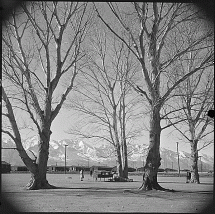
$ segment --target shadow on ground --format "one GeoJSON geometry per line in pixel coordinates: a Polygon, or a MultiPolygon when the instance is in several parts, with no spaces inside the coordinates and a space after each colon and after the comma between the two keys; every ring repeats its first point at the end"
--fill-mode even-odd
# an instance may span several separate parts
{"type": "MultiPolygon", "coordinates": [[[[167,181],[169,182],[158,182],[161,183],[169,183],[182,184],[186,184],[185,182],[171,182],[167,181]]],[[[200,183],[200,185],[211,185],[211,183],[200,183]]],[[[188,184],[186,185],[193,184],[195,183],[187,183],[188,184]]],[[[198,184],[197,183],[197,185],[198,185],[198,184]]]]}
{"type": "MultiPolygon", "coordinates": [[[[47,198],[48,197],[52,197],[57,196],[63,197],[74,196],[79,198],[83,198],[83,200],[90,197],[95,199],[98,198],[105,198],[103,199],[113,198],[113,201],[115,197],[127,198],[131,198],[135,197],[143,199],[151,198],[152,199],[159,199],[160,202],[164,200],[174,202],[174,203],[178,201],[183,200],[186,198],[192,203],[199,203],[204,199],[208,202],[202,209],[201,213],[213,213],[214,209],[214,206],[212,202],[213,196],[212,197],[213,191],[211,190],[206,190],[202,191],[196,190],[182,190],[166,191],[154,190],[146,191],[137,189],[136,187],[127,189],[124,187],[113,187],[115,188],[107,187],[69,187],[57,186],[53,189],[30,190],[9,192],[5,192],[8,196],[19,197],[32,197],[32,201],[34,197],[44,197],[45,194],[47,198]]],[[[15,209],[14,208],[8,209],[10,207],[8,202],[2,200],[1,213],[14,213],[15,209]]]]}

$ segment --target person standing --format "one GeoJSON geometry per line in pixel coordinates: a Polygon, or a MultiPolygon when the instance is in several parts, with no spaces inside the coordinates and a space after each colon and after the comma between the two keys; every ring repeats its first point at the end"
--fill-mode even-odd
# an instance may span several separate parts
{"type": "Polygon", "coordinates": [[[191,172],[189,170],[187,173],[186,179],[186,183],[189,183],[191,179],[191,172]]]}
{"type": "Polygon", "coordinates": [[[93,171],[91,168],[90,173],[91,178],[92,177],[93,171]]]}
{"type": "Polygon", "coordinates": [[[93,173],[93,181],[95,178],[95,182],[96,180],[97,182],[98,174],[97,170],[94,170],[93,173]]]}
{"type": "Polygon", "coordinates": [[[84,175],[83,170],[81,170],[80,173],[80,180],[83,181],[84,175]]]}

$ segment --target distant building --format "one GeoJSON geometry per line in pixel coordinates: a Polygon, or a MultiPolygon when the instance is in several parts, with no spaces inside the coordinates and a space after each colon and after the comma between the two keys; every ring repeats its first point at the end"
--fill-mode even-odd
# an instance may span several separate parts
{"type": "Polygon", "coordinates": [[[25,166],[11,166],[11,171],[14,172],[19,171],[20,172],[24,172],[29,171],[27,167],[25,166]]]}
{"type": "MultiPolygon", "coordinates": [[[[82,170],[86,171],[90,171],[90,167],[82,166],[77,166],[73,165],[71,166],[66,166],[66,171],[69,172],[74,172],[82,170]]],[[[64,172],[65,170],[65,166],[61,166],[51,165],[52,166],[47,166],[47,171],[50,172],[64,172]]]]}
{"type": "MultiPolygon", "coordinates": [[[[64,172],[65,170],[65,166],[61,166],[51,165],[52,166],[47,166],[47,171],[50,172],[64,172]]],[[[69,171],[69,167],[67,165],[66,170],[67,171],[69,171]]]]}
{"type": "Polygon", "coordinates": [[[112,171],[113,167],[105,166],[91,166],[90,169],[92,171],[96,170],[107,171],[112,171]]]}
{"type": "MultiPolygon", "coordinates": [[[[135,172],[137,170],[135,168],[129,167],[128,168],[128,172],[135,172]]],[[[117,172],[115,171],[117,171],[117,167],[115,166],[114,166],[111,171],[117,172]]]]}
{"type": "Polygon", "coordinates": [[[187,169],[182,169],[179,171],[184,172],[189,172],[191,170],[187,169]]]}
{"type": "Polygon", "coordinates": [[[167,172],[175,172],[179,170],[169,168],[165,168],[164,171],[167,172]]]}
{"type": "Polygon", "coordinates": [[[145,167],[140,167],[138,168],[137,169],[138,172],[143,172],[144,168],[145,167]]]}
{"type": "MultiPolygon", "coordinates": [[[[137,168],[138,173],[139,172],[143,172],[144,171],[144,167],[139,167],[141,168],[137,168]]],[[[165,170],[161,168],[158,168],[158,172],[164,172],[165,170]]]]}
{"type": "Polygon", "coordinates": [[[90,171],[90,167],[84,166],[79,166],[73,165],[69,167],[71,169],[68,171],[79,171],[83,170],[86,171],[90,171]]]}
{"type": "Polygon", "coordinates": [[[1,172],[4,173],[10,173],[11,169],[11,165],[8,163],[4,161],[1,161],[1,172]]]}

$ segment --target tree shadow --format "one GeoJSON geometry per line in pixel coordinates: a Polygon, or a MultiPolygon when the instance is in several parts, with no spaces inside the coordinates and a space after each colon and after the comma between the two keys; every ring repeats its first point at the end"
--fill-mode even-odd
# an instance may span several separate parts
{"type": "Polygon", "coordinates": [[[201,183],[200,181],[200,185],[213,185],[213,183],[201,183]]]}
{"type": "MultiPolygon", "coordinates": [[[[163,181],[165,182],[158,182],[161,183],[169,183],[182,184],[187,184],[187,185],[191,184],[195,184],[195,183],[191,183],[181,182],[167,182],[163,181]]],[[[198,183],[200,184],[196,184],[197,185],[213,185],[213,183],[198,183]]]]}
{"type": "Polygon", "coordinates": [[[55,189],[62,189],[66,190],[66,189],[70,190],[68,189],[73,190],[82,190],[80,189],[87,190],[123,190],[126,188],[124,187],[112,187],[114,188],[106,187],[63,187],[55,186],[54,190],[55,189]]]}
{"type": "Polygon", "coordinates": [[[140,182],[138,181],[114,181],[108,180],[106,181],[107,180],[101,182],[105,182],[118,183],[127,183],[140,182]]]}
{"type": "MultiPolygon", "coordinates": [[[[137,189],[136,187],[129,189],[125,189],[125,187],[112,187],[114,188],[106,187],[65,187],[55,186],[54,190],[55,189],[74,190],[89,190],[93,191],[97,190],[108,191],[116,191],[123,190],[123,194],[124,193],[128,192],[136,194],[147,193],[153,193],[158,192],[156,193],[163,192],[179,193],[190,194],[213,194],[213,190],[205,190],[201,191],[197,190],[180,190],[168,189],[164,188],[156,190],[157,189],[149,190],[145,190],[137,189]]],[[[168,183],[166,182],[159,182],[162,183],[168,183]]],[[[174,182],[167,182],[170,183],[176,183],[174,182]]]]}
{"type": "Polygon", "coordinates": [[[149,193],[150,194],[158,193],[171,192],[173,193],[176,192],[175,190],[171,189],[166,189],[164,188],[161,190],[154,189],[150,190],[146,190],[140,189],[134,188],[136,189],[124,189],[123,193],[127,193],[128,191],[128,193],[141,194],[149,193]]]}
{"type": "MultiPolygon", "coordinates": [[[[204,194],[211,195],[209,194],[213,195],[213,190],[207,190],[201,191],[195,190],[191,191],[185,190],[175,190],[171,189],[173,190],[168,189],[160,190],[152,189],[154,190],[148,190],[132,189],[126,189],[122,192],[124,193],[128,193],[141,194],[149,193],[149,194],[154,197],[154,193],[164,193],[166,192],[175,193],[192,194],[204,194]]],[[[147,196],[149,196],[148,194],[147,196]]]]}
{"type": "Polygon", "coordinates": [[[212,195],[213,194],[213,190],[204,191],[192,190],[194,191],[180,190],[176,190],[173,192],[178,193],[187,193],[191,194],[189,193],[193,194],[197,194],[195,193],[200,194],[211,194],[212,195]]]}
{"type": "Polygon", "coordinates": [[[185,184],[187,182],[171,182],[167,181],[169,182],[161,181],[163,182],[157,182],[160,183],[170,183],[181,184],[185,184]]]}

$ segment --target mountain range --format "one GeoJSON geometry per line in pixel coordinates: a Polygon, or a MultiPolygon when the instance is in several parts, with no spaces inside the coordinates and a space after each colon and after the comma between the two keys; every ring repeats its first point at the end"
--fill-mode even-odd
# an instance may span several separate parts
{"type": "MultiPolygon", "coordinates": [[[[67,166],[72,165],[86,166],[99,165],[116,166],[116,158],[113,146],[109,144],[102,144],[97,147],[93,146],[88,143],[84,141],[76,141],[69,139],[64,139],[62,140],[50,140],[49,156],[48,165],[55,165],[64,166],[65,160],[65,143],[66,145],[66,158],[67,166]]],[[[148,145],[144,144],[140,145],[136,144],[131,144],[133,145],[128,145],[128,160],[129,166],[134,168],[138,167],[142,167],[146,157],[148,145]]],[[[160,168],[169,168],[178,169],[178,164],[177,153],[171,150],[160,147],[161,159],[161,164],[160,168]]],[[[2,160],[6,161],[12,165],[24,165],[18,153],[15,149],[2,149],[2,160]]],[[[34,136],[23,141],[23,145],[27,152],[29,156],[33,159],[37,156],[38,146],[38,137],[34,136]]],[[[201,156],[201,162],[199,159],[199,170],[206,171],[213,169],[214,158],[202,153],[198,155],[201,156]]],[[[179,153],[180,167],[182,169],[190,169],[190,154],[181,150],[179,153]]],[[[2,148],[13,148],[16,146],[12,140],[2,138],[2,148]]]]}

